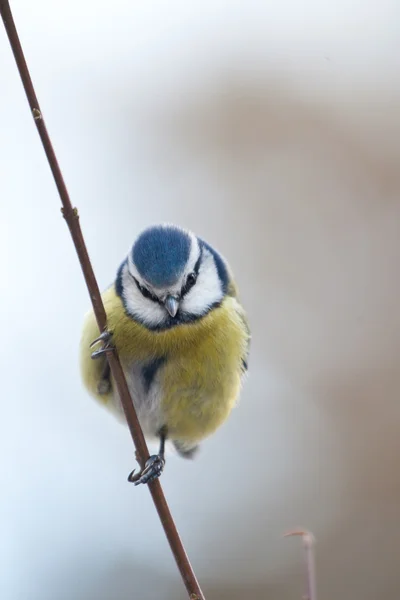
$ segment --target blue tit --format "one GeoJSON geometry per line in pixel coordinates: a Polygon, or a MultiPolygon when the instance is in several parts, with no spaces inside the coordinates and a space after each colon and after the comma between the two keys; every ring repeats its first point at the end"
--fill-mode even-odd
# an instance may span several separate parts
{"type": "Polygon", "coordinates": [[[159,438],[159,453],[150,457],[142,471],[127,478],[137,484],[150,482],[161,474],[165,464],[165,444],[168,439],[182,457],[192,458],[200,441],[214,433],[225,422],[236,402],[247,367],[250,339],[250,332],[245,312],[239,300],[231,271],[225,259],[207,243],[192,233],[173,225],[168,224],[149,227],[137,237],[130,252],[119,268],[115,281],[102,295],[107,317],[107,331],[100,336],[93,311],[85,316],[80,348],[81,373],[85,387],[97,400],[124,421],[125,417],[109,368],[106,354],[112,346],[117,349],[143,433],[149,441],[159,438]],[[93,353],[91,347],[101,341],[104,345],[93,353]]]}

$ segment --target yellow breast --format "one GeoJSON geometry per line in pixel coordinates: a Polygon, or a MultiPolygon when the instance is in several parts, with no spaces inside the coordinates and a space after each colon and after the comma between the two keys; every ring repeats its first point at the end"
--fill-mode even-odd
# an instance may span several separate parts
{"type": "MultiPolygon", "coordinates": [[[[171,438],[181,441],[195,442],[212,433],[226,419],[235,403],[240,388],[242,359],[246,356],[249,335],[243,321],[243,310],[235,297],[227,296],[220,307],[213,310],[200,320],[163,331],[150,331],[126,315],[121,301],[112,286],[102,295],[108,319],[108,327],[113,333],[113,341],[124,365],[138,361],[146,361],[153,358],[166,357],[161,383],[163,391],[161,407],[171,438]]],[[[90,392],[104,402],[110,400],[97,395],[97,385],[101,369],[90,357],[89,343],[99,334],[92,311],[86,318],[81,348],[82,377],[90,392]]]]}

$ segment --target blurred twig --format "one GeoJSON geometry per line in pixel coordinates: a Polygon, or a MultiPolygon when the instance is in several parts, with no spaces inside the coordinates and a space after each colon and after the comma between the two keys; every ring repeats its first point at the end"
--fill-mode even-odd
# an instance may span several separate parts
{"type": "Polygon", "coordinates": [[[307,594],[303,598],[306,600],[317,600],[316,587],[315,562],[314,559],[314,546],[315,540],[313,535],[308,531],[299,529],[291,531],[285,534],[285,537],[298,535],[302,537],[303,545],[305,552],[306,565],[307,583],[307,594]]]}
{"type": "MultiPolygon", "coordinates": [[[[17,32],[8,0],[0,0],[0,12],[15,59],[36,126],[40,137],[61,199],[63,215],[68,225],[82,269],[100,331],[105,331],[107,324],[106,315],[99,289],[92,267],[80,226],[78,210],[72,206],[66,186],[42,115],[17,32]]],[[[190,598],[204,600],[204,596],[201,590],[180,538],[165,498],[160,482],[156,480],[148,485],[160,519],[190,598]]],[[[149,455],[147,447],[133,404],[122,368],[116,352],[107,355],[110,366],[123,407],[132,438],[140,461],[143,466],[149,455]]]]}

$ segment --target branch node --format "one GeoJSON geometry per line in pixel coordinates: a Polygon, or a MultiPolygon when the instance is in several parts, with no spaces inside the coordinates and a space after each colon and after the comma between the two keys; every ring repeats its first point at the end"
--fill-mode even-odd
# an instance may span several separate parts
{"type": "Polygon", "coordinates": [[[40,110],[36,108],[33,108],[32,111],[33,117],[35,121],[42,120],[42,114],[40,110]]]}
{"type": "Polygon", "coordinates": [[[77,207],[73,207],[71,211],[68,210],[69,214],[68,215],[66,214],[67,212],[64,206],[60,209],[64,219],[68,220],[68,218],[79,219],[79,212],[77,207]]]}

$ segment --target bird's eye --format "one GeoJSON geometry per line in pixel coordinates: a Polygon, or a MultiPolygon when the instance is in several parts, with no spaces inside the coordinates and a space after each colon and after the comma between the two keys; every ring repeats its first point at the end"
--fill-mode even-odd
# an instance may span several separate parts
{"type": "Polygon", "coordinates": [[[186,284],[190,287],[191,287],[196,283],[197,277],[197,276],[195,272],[193,272],[188,275],[186,284]]]}
{"type": "Polygon", "coordinates": [[[196,272],[190,272],[186,279],[186,282],[181,292],[181,296],[184,297],[190,290],[195,284],[197,279],[197,275],[196,272]]]}
{"type": "Polygon", "coordinates": [[[141,287],[139,288],[143,296],[149,299],[155,300],[154,299],[154,297],[148,289],[143,286],[139,286],[141,287]]]}
{"type": "Polygon", "coordinates": [[[160,299],[149,291],[146,287],[142,286],[132,274],[130,274],[136,284],[137,287],[141,293],[144,297],[151,300],[156,303],[161,303],[160,299]]]}

